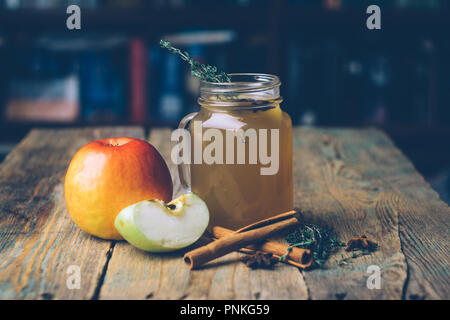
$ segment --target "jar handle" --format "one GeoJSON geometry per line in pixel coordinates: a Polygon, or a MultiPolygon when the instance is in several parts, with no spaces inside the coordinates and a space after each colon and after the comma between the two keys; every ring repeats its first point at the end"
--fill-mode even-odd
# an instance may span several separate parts
{"type": "MultiPolygon", "coordinates": [[[[191,186],[187,183],[186,176],[186,169],[188,165],[183,163],[179,163],[181,164],[178,164],[178,174],[181,185],[185,192],[191,192],[191,186]]],[[[186,127],[189,123],[198,113],[199,112],[194,112],[185,116],[180,122],[178,128],[181,129],[185,129],[186,127]]]]}

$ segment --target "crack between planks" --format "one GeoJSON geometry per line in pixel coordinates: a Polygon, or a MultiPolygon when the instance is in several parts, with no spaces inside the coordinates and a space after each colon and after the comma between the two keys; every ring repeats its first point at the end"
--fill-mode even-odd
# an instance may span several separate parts
{"type": "Polygon", "coordinates": [[[307,283],[305,275],[306,275],[306,271],[301,270],[298,268],[297,268],[303,279],[303,281],[305,284],[307,294],[307,298],[304,300],[312,300],[310,289],[310,288],[307,283]]]}
{"type": "Polygon", "coordinates": [[[106,254],[106,260],[101,273],[99,277],[98,278],[97,284],[94,292],[91,298],[91,300],[98,300],[100,295],[101,289],[104,283],[104,282],[108,268],[114,249],[115,245],[117,241],[112,241],[111,245],[106,254]]]}
{"type": "MultiPolygon", "coordinates": [[[[401,217],[400,219],[401,212],[400,210],[396,208],[397,216],[397,231],[398,239],[400,244],[400,248],[402,255],[403,255],[406,267],[406,275],[402,288],[401,296],[401,300],[407,300],[407,297],[406,297],[410,280],[410,277],[411,271],[408,259],[406,254],[405,253],[404,249],[402,233],[400,229],[401,227],[401,217]]],[[[395,188],[395,192],[399,192],[400,191],[395,188]]]]}
{"type": "Polygon", "coordinates": [[[400,249],[402,253],[405,260],[406,268],[406,276],[402,289],[401,298],[402,300],[406,300],[406,296],[410,279],[410,268],[408,260],[406,255],[404,251],[402,239],[400,229],[400,212],[398,212],[398,234],[400,245],[400,249]]]}
{"type": "Polygon", "coordinates": [[[148,142],[150,141],[150,137],[152,130],[151,126],[143,126],[144,136],[145,138],[144,139],[148,142]]]}

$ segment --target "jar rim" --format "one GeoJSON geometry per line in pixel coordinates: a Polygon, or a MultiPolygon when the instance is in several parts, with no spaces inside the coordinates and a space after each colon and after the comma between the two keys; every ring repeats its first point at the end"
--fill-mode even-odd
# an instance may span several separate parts
{"type": "Polygon", "coordinates": [[[224,82],[220,83],[214,82],[210,82],[202,80],[200,84],[200,92],[203,93],[219,94],[222,93],[242,93],[255,92],[267,90],[277,87],[281,86],[281,83],[278,76],[269,74],[259,73],[231,73],[227,75],[232,79],[232,82],[224,82]],[[239,80],[233,82],[233,78],[239,80]]]}

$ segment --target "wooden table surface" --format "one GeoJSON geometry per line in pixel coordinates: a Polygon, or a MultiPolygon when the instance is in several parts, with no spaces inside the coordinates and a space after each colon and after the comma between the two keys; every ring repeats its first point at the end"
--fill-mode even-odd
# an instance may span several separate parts
{"type": "MultiPolygon", "coordinates": [[[[141,251],[122,241],[108,241],[95,238],[83,232],[72,223],[64,203],[63,186],[66,169],[76,151],[89,141],[116,136],[147,137],[141,127],[113,127],[57,130],[33,130],[7,157],[0,165],[0,299],[446,299],[450,299],[449,250],[449,208],[430,187],[410,162],[382,131],[372,130],[294,128],[294,159],[295,205],[310,214],[307,219],[323,221],[334,228],[342,241],[364,234],[379,243],[379,249],[372,254],[352,259],[346,264],[342,264],[342,258],[351,256],[342,249],[330,257],[324,268],[305,271],[280,263],[274,270],[250,270],[242,263],[236,261],[239,257],[238,252],[228,255],[200,270],[190,271],[181,259],[182,253],[152,254],[141,251]],[[369,265],[378,265],[381,271],[381,289],[368,289],[366,285],[369,265]],[[81,289],[69,289],[67,282],[73,271],[70,266],[80,267],[81,289]]],[[[175,196],[181,192],[175,167],[170,160],[170,129],[158,129],[150,132],[148,139],[162,154],[170,167],[175,185],[175,196]]]]}

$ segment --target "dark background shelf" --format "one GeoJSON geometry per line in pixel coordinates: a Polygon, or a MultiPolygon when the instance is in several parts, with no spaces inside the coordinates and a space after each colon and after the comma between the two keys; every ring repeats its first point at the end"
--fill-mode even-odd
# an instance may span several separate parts
{"type": "MultiPolygon", "coordinates": [[[[158,35],[162,32],[173,31],[186,27],[193,28],[228,28],[265,26],[270,13],[266,8],[239,8],[238,12],[234,6],[205,6],[200,9],[191,9],[187,8],[160,10],[146,8],[142,9],[113,9],[109,8],[103,9],[82,9],[82,28],[78,32],[84,33],[102,32],[123,32],[134,35],[158,35]]],[[[65,26],[67,16],[65,7],[57,9],[48,9],[41,12],[31,9],[20,9],[16,11],[0,10],[0,25],[9,33],[25,32],[32,34],[47,32],[71,32],[67,30],[62,30],[61,26],[65,26]]]]}
{"type": "MultiPolygon", "coordinates": [[[[158,34],[162,30],[152,30],[152,28],[166,28],[164,31],[187,27],[192,28],[202,28],[206,27],[215,28],[258,27],[268,26],[273,23],[290,27],[307,27],[324,29],[331,28],[331,32],[341,27],[348,28],[354,28],[366,31],[365,24],[367,16],[364,7],[346,8],[334,11],[314,6],[301,7],[285,5],[282,0],[280,4],[272,3],[261,6],[238,7],[231,5],[225,6],[220,4],[216,5],[207,4],[200,7],[189,7],[174,9],[132,8],[106,8],[96,9],[88,8],[82,10],[82,32],[92,32],[92,29],[108,31],[125,31],[138,34],[146,33],[151,34],[158,34]]],[[[20,9],[14,10],[0,9],[0,26],[8,32],[26,31],[31,33],[54,31],[64,26],[67,19],[66,6],[54,9],[20,9]]],[[[412,9],[408,8],[400,9],[389,8],[384,9],[382,5],[382,29],[391,31],[392,27],[398,30],[406,29],[415,32],[420,29],[448,28],[450,24],[449,18],[450,10],[446,9],[434,10],[412,9]]]]}

